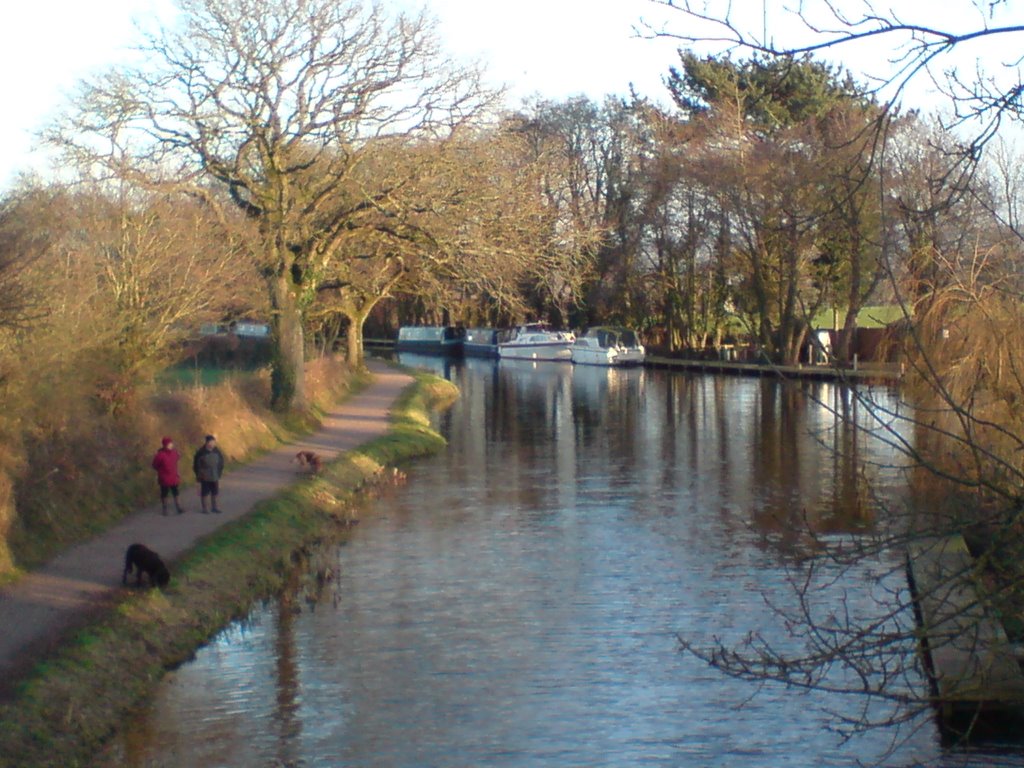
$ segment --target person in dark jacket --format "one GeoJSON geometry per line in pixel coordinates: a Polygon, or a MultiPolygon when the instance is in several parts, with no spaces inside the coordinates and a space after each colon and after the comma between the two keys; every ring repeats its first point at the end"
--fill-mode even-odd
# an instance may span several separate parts
{"type": "Polygon", "coordinates": [[[224,466],[224,458],[216,444],[216,438],[212,435],[206,435],[204,445],[198,449],[194,456],[193,469],[197,480],[200,485],[200,493],[202,512],[206,513],[210,511],[217,513],[221,512],[217,505],[217,499],[219,491],[219,481],[222,475],[224,466]],[[211,505],[209,510],[206,501],[209,496],[211,500],[211,505]]]}
{"type": "Polygon", "coordinates": [[[180,454],[175,448],[172,437],[163,437],[162,446],[156,453],[151,464],[152,468],[156,470],[160,493],[163,514],[168,515],[168,495],[172,496],[178,515],[185,512],[179,502],[179,489],[180,479],[178,465],[180,454]]]}

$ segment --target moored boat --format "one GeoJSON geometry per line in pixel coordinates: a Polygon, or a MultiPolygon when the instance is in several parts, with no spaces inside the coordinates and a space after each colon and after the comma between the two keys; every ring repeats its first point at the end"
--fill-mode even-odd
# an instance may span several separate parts
{"type": "Polygon", "coordinates": [[[575,338],[574,333],[554,330],[545,324],[536,323],[518,327],[512,338],[498,344],[499,356],[503,359],[513,359],[543,361],[570,361],[572,348],[575,338]]]}
{"type": "Polygon", "coordinates": [[[463,328],[448,326],[405,326],[400,328],[396,346],[396,350],[426,354],[453,356],[460,356],[463,352],[463,344],[465,332],[463,328]]]}
{"type": "Polygon", "coordinates": [[[626,328],[609,326],[589,328],[586,333],[575,341],[571,351],[572,362],[576,364],[615,366],[642,365],[645,359],[645,350],[634,331],[626,328]]]}
{"type": "Polygon", "coordinates": [[[495,358],[499,356],[498,348],[500,343],[509,339],[511,335],[511,330],[490,328],[468,328],[466,332],[463,347],[464,355],[468,357],[480,357],[495,358]]]}

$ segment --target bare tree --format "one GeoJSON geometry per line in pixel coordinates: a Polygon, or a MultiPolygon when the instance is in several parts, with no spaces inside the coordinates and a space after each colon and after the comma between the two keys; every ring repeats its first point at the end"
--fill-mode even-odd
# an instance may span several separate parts
{"type": "Polygon", "coordinates": [[[55,185],[23,199],[18,209],[19,226],[30,227],[35,258],[25,261],[19,280],[37,296],[12,340],[14,351],[32,350],[32,361],[20,360],[21,373],[47,367],[59,370],[79,359],[78,381],[116,411],[135,389],[181,354],[181,343],[194,336],[199,323],[219,319],[233,308],[248,313],[261,304],[258,279],[248,255],[247,223],[241,215],[235,215],[235,229],[226,230],[204,205],[146,193],[108,194],[109,190],[76,185],[72,191],[55,185]]]}
{"type": "MultiPolygon", "coordinates": [[[[49,223],[41,213],[42,207],[39,203],[46,198],[46,193],[40,189],[29,187],[11,193],[0,201],[0,332],[8,333],[23,328],[25,324],[39,318],[44,312],[30,274],[30,268],[46,250],[48,239],[49,223]]],[[[0,340],[0,350],[5,345],[0,340]]]]}
{"type": "Polygon", "coordinates": [[[542,189],[550,209],[558,211],[564,226],[578,230],[589,229],[599,234],[591,245],[592,272],[579,294],[588,316],[576,319],[585,323],[600,317],[633,323],[637,300],[643,293],[639,278],[636,208],[643,174],[640,168],[641,159],[648,150],[641,104],[611,96],[599,104],[580,96],[562,102],[536,101],[515,116],[516,129],[545,170],[542,189]]]}
{"type": "Polygon", "coordinates": [[[245,277],[254,273],[244,238],[224,229],[202,206],[173,199],[148,197],[141,200],[96,200],[98,210],[91,210],[92,247],[81,255],[97,273],[100,290],[97,298],[108,310],[100,315],[109,321],[110,347],[117,350],[116,368],[129,380],[146,380],[175,356],[176,345],[195,335],[195,324],[218,319],[233,302],[246,294],[245,277]]]}
{"type": "Polygon", "coordinates": [[[210,185],[226,190],[229,200],[257,223],[261,234],[259,261],[271,302],[274,343],[273,402],[278,409],[303,402],[303,309],[313,298],[325,261],[334,256],[361,216],[380,207],[395,190],[377,187],[372,194],[351,194],[342,203],[337,194],[361,162],[363,144],[387,137],[440,137],[479,114],[493,96],[481,88],[477,70],[457,66],[442,55],[431,22],[425,15],[389,17],[379,6],[348,0],[179,0],[180,26],[157,31],[143,46],[146,66],[111,73],[86,87],[75,112],[57,138],[80,161],[149,186],[173,184],[216,206],[210,185]]]}

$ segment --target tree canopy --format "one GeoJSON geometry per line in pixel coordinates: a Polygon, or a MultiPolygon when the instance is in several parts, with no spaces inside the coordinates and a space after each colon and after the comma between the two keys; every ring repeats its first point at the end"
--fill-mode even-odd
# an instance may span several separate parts
{"type": "Polygon", "coordinates": [[[836,106],[842,104],[867,104],[870,100],[864,89],[856,84],[851,75],[807,55],[772,57],[757,55],[742,61],[736,61],[727,56],[711,56],[699,57],[691,51],[680,51],[681,65],[670,69],[666,84],[676,105],[688,116],[704,114],[723,102],[737,103],[743,116],[765,130],[790,127],[810,119],[820,117],[836,106]]]}

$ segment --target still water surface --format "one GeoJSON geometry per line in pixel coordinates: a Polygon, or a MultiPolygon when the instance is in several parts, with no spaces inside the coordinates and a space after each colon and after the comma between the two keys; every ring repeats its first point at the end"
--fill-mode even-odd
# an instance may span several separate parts
{"type": "MultiPolygon", "coordinates": [[[[918,717],[898,732],[874,731],[842,744],[825,710],[856,717],[862,701],[729,680],[679,649],[677,635],[710,642],[713,636],[735,641],[756,630],[783,646],[790,641],[765,598],[782,605],[793,595],[787,578],[807,542],[799,531],[807,525],[826,535],[852,536],[881,517],[867,482],[887,504],[901,502],[905,492],[899,458],[890,448],[843,422],[816,399],[867,425],[869,420],[841,388],[826,384],[784,387],[772,381],[633,370],[612,371],[551,364],[467,362],[443,370],[462,387],[462,399],[438,420],[450,450],[410,467],[408,483],[376,502],[348,544],[318,554],[312,569],[338,575],[325,587],[310,579],[230,628],[162,683],[152,703],[104,760],[126,766],[673,766],[1024,765],[1016,754],[943,754],[931,719],[918,717]]],[[[886,590],[904,590],[898,553],[818,584],[814,599],[869,610],[886,590]]]]}

